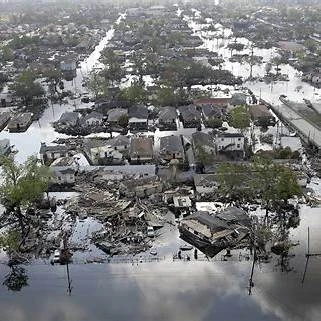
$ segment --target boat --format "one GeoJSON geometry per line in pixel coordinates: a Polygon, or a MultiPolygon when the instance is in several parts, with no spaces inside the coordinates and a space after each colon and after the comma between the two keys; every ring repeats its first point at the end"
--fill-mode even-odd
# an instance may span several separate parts
{"type": "Polygon", "coordinates": [[[183,251],[188,251],[193,249],[193,246],[188,244],[185,244],[181,246],[180,247],[179,249],[183,251]]]}

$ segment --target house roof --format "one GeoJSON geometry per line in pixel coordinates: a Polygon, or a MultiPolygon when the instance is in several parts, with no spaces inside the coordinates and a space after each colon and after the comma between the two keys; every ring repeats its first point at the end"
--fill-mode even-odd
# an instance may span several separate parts
{"type": "Polygon", "coordinates": [[[207,226],[212,232],[215,232],[219,230],[229,229],[229,227],[225,222],[218,218],[212,215],[205,211],[199,211],[197,212],[192,214],[183,219],[182,222],[186,220],[195,220],[202,224],[203,225],[207,226]]]}
{"type": "Polygon", "coordinates": [[[40,154],[43,154],[47,152],[65,152],[70,150],[70,148],[64,145],[55,145],[47,146],[46,143],[41,143],[40,152],[40,154]]]}
{"type": "Polygon", "coordinates": [[[270,113],[268,108],[264,105],[251,105],[250,107],[250,111],[252,118],[256,120],[257,119],[264,117],[273,117],[271,113],[270,113]]]}
{"type": "Polygon", "coordinates": [[[244,139],[244,135],[240,133],[235,133],[225,132],[221,132],[217,134],[217,137],[225,138],[234,137],[243,137],[244,139]]]}
{"type": "Polygon", "coordinates": [[[10,140],[6,138],[5,139],[1,139],[0,142],[0,148],[4,148],[8,146],[9,145],[10,147],[10,140]]]}
{"type": "Polygon", "coordinates": [[[191,105],[187,106],[183,106],[179,107],[179,111],[181,114],[184,120],[187,121],[200,120],[201,118],[201,113],[197,110],[195,105],[191,105]]]}
{"type": "Polygon", "coordinates": [[[165,120],[163,121],[170,120],[177,118],[177,112],[175,107],[171,107],[169,106],[167,107],[162,107],[159,112],[158,116],[159,120],[165,120]]]}
{"type": "Polygon", "coordinates": [[[196,146],[208,146],[214,148],[215,148],[214,141],[212,137],[210,135],[203,132],[201,132],[197,131],[199,132],[194,132],[192,135],[193,145],[196,146]]]}
{"type": "Polygon", "coordinates": [[[217,106],[207,104],[206,105],[202,105],[202,111],[204,116],[208,118],[215,117],[221,117],[223,113],[221,108],[223,107],[215,105],[217,106]]]}
{"type": "Polygon", "coordinates": [[[11,119],[9,125],[9,127],[16,124],[21,123],[27,123],[31,121],[32,117],[32,113],[21,113],[23,114],[19,114],[12,118],[11,119]]]}
{"type": "Polygon", "coordinates": [[[160,152],[179,152],[183,153],[184,151],[181,138],[179,136],[172,135],[170,136],[161,137],[160,140],[160,152]]]}
{"type": "Polygon", "coordinates": [[[234,207],[228,207],[226,208],[222,211],[216,214],[216,216],[222,220],[227,222],[230,223],[235,223],[245,221],[250,221],[250,217],[247,215],[245,211],[239,208],[232,206],[234,207]]]}
{"type": "Polygon", "coordinates": [[[195,188],[197,186],[211,187],[215,187],[219,185],[219,178],[218,174],[194,174],[193,176],[195,188]]]}
{"type": "Polygon", "coordinates": [[[117,122],[121,116],[122,117],[124,115],[128,115],[128,113],[127,109],[119,108],[114,108],[109,110],[108,111],[107,113],[108,117],[108,121],[117,122]]]}
{"type": "Polygon", "coordinates": [[[76,112],[66,112],[62,114],[59,120],[60,123],[67,123],[77,121],[79,117],[79,114],[76,112]]]}
{"type": "Polygon", "coordinates": [[[93,118],[98,120],[102,120],[103,119],[103,115],[101,113],[94,111],[91,112],[84,117],[83,119],[86,121],[93,118]]]}
{"type": "Polygon", "coordinates": [[[297,151],[301,149],[302,149],[302,143],[300,138],[298,137],[285,136],[281,136],[280,143],[282,148],[284,148],[289,147],[293,153],[293,151],[297,151]]]}
{"type": "Polygon", "coordinates": [[[225,97],[219,98],[205,98],[207,97],[203,98],[197,99],[193,101],[193,104],[198,105],[210,104],[213,105],[227,106],[230,102],[231,100],[231,98],[223,98],[225,97]]]}
{"type": "Polygon", "coordinates": [[[136,105],[129,108],[128,113],[129,118],[147,119],[148,117],[148,109],[144,106],[138,105],[136,105]]]}
{"type": "Polygon", "coordinates": [[[115,137],[111,139],[109,139],[106,143],[110,146],[115,147],[120,146],[129,145],[130,141],[128,137],[123,135],[119,135],[115,137]]]}
{"type": "Polygon", "coordinates": [[[151,138],[144,136],[140,137],[135,137],[131,138],[130,153],[133,156],[152,156],[153,154],[153,142],[151,138]]]}

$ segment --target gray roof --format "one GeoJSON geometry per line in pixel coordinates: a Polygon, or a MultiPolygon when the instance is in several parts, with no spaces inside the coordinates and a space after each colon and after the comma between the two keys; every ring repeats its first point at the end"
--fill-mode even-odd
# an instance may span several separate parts
{"type": "Polygon", "coordinates": [[[245,105],[246,103],[246,95],[242,93],[236,93],[232,95],[231,101],[231,105],[245,105]]]}
{"type": "Polygon", "coordinates": [[[248,221],[249,223],[250,219],[248,215],[247,215],[245,211],[239,208],[235,207],[227,207],[222,211],[215,215],[219,218],[229,223],[235,223],[244,221],[248,221]]]}
{"type": "Polygon", "coordinates": [[[282,136],[280,140],[281,147],[284,148],[289,147],[293,153],[293,151],[297,151],[301,149],[302,149],[302,145],[300,137],[284,136],[282,136]]]}
{"type": "Polygon", "coordinates": [[[186,217],[183,221],[186,220],[195,220],[202,224],[207,226],[208,227],[209,227],[212,232],[220,230],[229,229],[229,227],[225,222],[218,218],[212,215],[205,211],[199,211],[197,212],[192,214],[186,217]]]}
{"type": "Polygon", "coordinates": [[[179,107],[179,111],[181,114],[184,120],[187,121],[200,120],[201,118],[201,114],[197,109],[195,105],[191,105],[187,106],[183,106],[179,107]]]}
{"type": "Polygon", "coordinates": [[[127,109],[119,108],[114,108],[109,110],[108,111],[107,113],[108,117],[108,121],[117,122],[121,116],[122,117],[124,115],[128,115],[128,113],[127,109]]]}
{"type": "Polygon", "coordinates": [[[143,106],[137,105],[138,106],[133,106],[129,108],[128,113],[129,118],[136,117],[134,118],[143,119],[147,119],[148,117],[148,110],[147,108],[143,106]]]}
{"type": "Polygon", "coordinates": [[[203,132],[201,132],[197,131],[192,134],[192,138],[194,146],[209,146],[213,148],[215,148],[214,141],[212,137],[210,135],[203,132]]]}
{"type": "Polygon", "coordinates": [[[179,152],[183,153],[184,151],[182,143],[181,137],[173,135],[169,136],[161,137],[160,140],[160,152],[179,152]]]}
{"type": "Polygon", "coordinates": [[[165,121],[175,119],[177,118],[177,112],[175,107],[172,107],[168,106],[170,107],[162,107],[159,112],[158,117],[160,121],[165,121]]]}
{"type": "Polygon", "coordinates": [[[92,111],[83,118],[85,121],[90,119],[93,118],[94,118],[101,121],[102,120],[104,116],[102,114],[95,111],[92,111]]]}
{"type": "Polygon", "coordinates": [[[113,147],[128,145],[129,145],[130,141],[128,137],[123,135],[119,135],[115,137],[111,139],[110,139],[106,142],[107,144],[113,147]]]}
{"type": "Polygon", "coordinates": [[[208,118],[215,117],[221,117],[223,115],[222,108],[218,106],[215,106],[208,104],[201,106],[202,110],[204,116],[208,118]]]}
{"type": "Polygon", "coordinates": [[[60,123],[67,123],[77,121],[79,117],[79,114],[75,112],[66,112],[62,114],[59,120],[60,123]]]}
{"type": "Polygon", "coordinates": [[[219,182],[219,175],[217,174],[194,174],[193,177],[195,186],[200,186],[211,187],[218,186],[219,182]]]}
{"type": "Polygon", "coordinates": [[[43,154],[47,152],[65,152],[70,150],[70,148],[64,145],[55,145],[47,146],[46,143],[41,143],[40,152],[40,154],[43,154]]]}

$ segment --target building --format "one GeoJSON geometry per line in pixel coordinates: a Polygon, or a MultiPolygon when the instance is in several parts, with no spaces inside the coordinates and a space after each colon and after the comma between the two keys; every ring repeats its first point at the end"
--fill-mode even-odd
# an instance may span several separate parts
{"type": "Polygon", "coordinates": [[[11,132],[23,132],[27,130],[31,124],[32,122],[32,113],[22,113],[13,117],[9,122],[7,127],[10,133],[11,132]]]}
{"type": "Polygon", "coordinates": [[[62,157],[70,157],[74,155],[75,153],[71,148],[64,145],[55,145],[47,146],[45,142],[41,143],[40,151],[39,152],[42,163],[47,165],[52,163],[53,161],[58,159],[62,157]]]}
{"type": "Polygon", "coordinates": [[[108,109],[107,115],[107,119],[108,123],[113,124],[118,124],[119,120],[123,117],[128,117],[128,113],[127,109],[119,108],[113,108],[109,110],[108,109]]]}
{"type": "Polygon", "coordinates": [[[280,140],[280,144],[281,148],[290,148],[292,152],[298,151],[302,151],[303,148],[302,143],[300,137],[285,136],[281,136],[280,140]]]}
{"type": "Polygon", "coordinates": [[[194,174],[193,176],[195,189],[198,194],[203,195],[210,194],[214,194],[217,190],[218,189],[220,184],[219,181],[219,176],[216,174],[194,174]]]}
{"type": "Polygon", "coordinates": [[[171,136],[160,137],[160,157],[165,160],[169,161],[173,159],[176,159],[180,161],[184,161],[184,150],[181,137],[180,136],[171,135],[171,136]]]}
{"type": "Polygon", "coordinates": [[[215,145],[218,152],[237,152],[243,155],[243,154],[245,147],[245,136],[239,133],[230,133],[224,132],[226,133],[219,133],[216,137],[215,145]]]}
{"type": "Polygon", "coordinates": [[[103,120],[104,116],[100,113],[93,111],[91,112],[85,116],[84,116],[82,120],[86,126],[94,127],[92,126],[100,126],[103,124],[103,120]]]}
{"type": "Polygon", "coordinates": [[[58,121],[59,126],[60,125],[69,127],[70,126],[75,126],[79,124],[79,114],[76,112],[66,112],[64,113],[63,113],[58,121]]]}
{"type": "Polygon", "coordinates": [[[190,105],[188,106],[183,106],[179,107],[180,117],[181,120],[183,124],[184,128],[196,128],[200,126],[201,126],[201,114],[199,110],[198,111],[195,105],[190,105]]]}
{"type": "Polygon", "coordinates": [[[159,125],[160,130],[177,130],[177,112],[175,107],[169,107],[162,107],[160,110],[158,115],[159,125]]]}
{"type": "Polygon", "coordinates": [[[132,137],[131,140],[129,156],[130,158],[130,162],[133,163],[141,164],[142,163],[151,162],[153,158],[153,141],[151,138],[144,136],[140,136],[142,137],[132,137]]]}
{"type": "Polygon", "coordinates": [[[156,193],[161,193],[163,188],[162,182],[161,182],[157,176],[153,177],[148,177],[126,180],[121,182],[120,185],[120,189],[119,187],[120,194],[128,197],[132,197],[136,196],[141,197],[147,197],[156,193]]]}
{"type": "Polygon", "coordinates": [[[129,129],[132,131],[147,131],[148,129],[148,110],[146,107],[142,106],[131,106],[133,107],[129,108],[128,117],[129,118],[128,123],[129,129]]]}
{"type": "Polygon", "coordinates": [[[205,211],[199,211],[184,218],[179,224],[180,237],[196,247],[207,255],[212,257],[219,253],[222,250],[226,248],[235,246],[250,233],[248,226],[249,218],[245,218],[246,213],[227,208],[218,214],[212,215],[205,211]]]}
{"type": "Polygon", "coordinates": [[[50,181],[51,189],[53,188],[52,185],[71,185],[71,186],[75,184],[75,175],[76,171],[74,168],[62,166],[63,167],[55,166],[54,167],[50,167],[52,174],[50,181]]]}
{"type": "Polygon", "coordinates": [[[270,113],[269,109],[264,105],[252,105],[251,104],[250,109],[251,118],[255,125],[262,126],[266,126],[266,127],[270,125],[273,126],[275,125],[275,120],[274,116],[270,113]]]}

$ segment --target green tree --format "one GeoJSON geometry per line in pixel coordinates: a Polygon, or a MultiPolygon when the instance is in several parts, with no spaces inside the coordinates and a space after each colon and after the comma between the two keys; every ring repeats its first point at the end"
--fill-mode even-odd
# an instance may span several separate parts
{"type": "Polygon", "coordinates": [[[36,201],[43,197],[44,192],[48,191],[48,185],[51,174],[46,166],[39,165],[38,159],[33,156],[29,157],[24,164],[17,164],[12,156],[1,158],[2,168],[2,183],[0,186],[0,200],[5,208],[4,218],[9,222],[18,222],[20,228],[22,244],[26,236],[26,225],[28,225],[30,221],[26,211],[30,207],[34,205],[36,201]]]}
{"type": "Polygon", "coordinates": [[[24,267],[14,265],[10,267],[11,271],[6,275],[4,280],[3,285],[7,287],[8,290],[17,292],[21,290],[23,287],[28,286],[28,280],[29,278],[24,267]]]}
{"type": "Polygon", "coordinates": [[[106,96],[108,91],[108,86],[106,82],[105,78],[98,73],[94,71],[92,71],[86,81],[86,85],[89,91],[94,95],[96,99],[102,96],[106,96]]]}
{"type": "Polygon", "coordinates": [[[244,131],[250,126],[251,122],[251,118],[249,110],[247,106],[238,106],[231,111],[229,115],[228,121],[229,125],[240,130],[242,132],[244,131]]]}
{"type": "Polygon", "coordinates": [[[43,88],[40,83],[36,82],[35,79],[36,79],[35,75],[32,71],[28,70],[26,70],[21,74],[9,88],[16,96],[22,98],[25,104],[29,105],[33,98],[42,96],[45,93],[43,88]]]}
{"type": "Polygon", "coordinates": [[[112,86],[116,83],[121,81],[121,80],[124,75],[121,64],[121,60],[119,56],[115,53],[113,49],[109,48],[108,48],[104,50],[103,51],[100,60],[104,65],[104,69],[101,72],[101,74],[105,79],[107,83],[112,85],[112,86]]]}
{"type": "Polygon", "coordinates": [[[130,104],[144,104],[147,102],[148,98],[147,92],[144,88],[140,83],[139,81],[135,81],[133,82],[132,82],[131,86],[126,88],[121,91],[121,98],[128,102],[130,104]]]}

